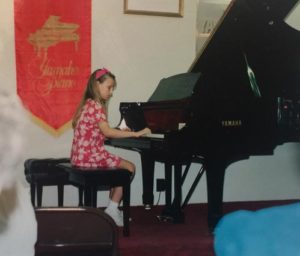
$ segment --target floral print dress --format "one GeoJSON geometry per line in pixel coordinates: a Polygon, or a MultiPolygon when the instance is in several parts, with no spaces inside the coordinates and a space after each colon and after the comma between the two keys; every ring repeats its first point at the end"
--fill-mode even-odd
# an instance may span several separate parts
{"type": "Polygon", "coordinates": [[[103,121],[105,122],[107,121],[105,108],[99,103],[91,99],[88,99],[85,104],[82,110],[81,115],[78,121],[74,131],[74,135],[72,144],[71,155],[71,163],[76,166],[85,167],[116,167],[120,164],[121,158],[108,152],[104,147],[104,143],[105,137],[101,132],[99,127],[99,123],[103,121]]]}

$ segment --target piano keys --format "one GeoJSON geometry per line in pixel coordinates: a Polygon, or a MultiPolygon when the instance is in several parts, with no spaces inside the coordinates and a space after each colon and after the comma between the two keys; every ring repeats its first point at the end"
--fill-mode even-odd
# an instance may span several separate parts
{"type": "MultiPolygon", "coordinates": [[[[172,204],[172,167],[176,168],[177,176],[181,175],[181,168],[183,164],[189,164],[191,155],[187,154],[184,156],[178,157],[174,151],[177,147],[172,147],[172,143],[168,143],[171,135],[178,132],[184,127],[188,117],[188,113],[187,108],[193,88],[200,75],[199,73],[184,73],[162,79],[154,93],[150,98],[148,102],[124,102],[120,104],[121,121],[118,126],[125,122],[127,127],[133,130],[143,129],[145,125],[151,129],[152,133],[148,135],[138,138],[110,139],[106,141],[106,145],[133,150],[140,153],[142,166],[143,190],[143,205],[153,205],[154,195],[153,196],[154,166],[156,161],[164,163],[167,177],[166,180],[166,208],[165,212],[172,208],[172,217],[174,222],[183,222],[183,215],[180,205],[181,200],[174,200],[178,202],[175,208],[172,204]]],[[[175,190],[176,198],[181,198],[181,178],[176,178],[177,185],[175,190]]]]}
{"type": "MultiPolygon", "coordinates": [[[[169,81],[185,92],[168,99],[168,92],[174,92],[173,87],[167,86],[163,95],[159,95],[159,91],[154,93],[157,100],[152,99],[147,102],[139,104],[146,109],[149,104],[153,110],[151,114],[151,126],[156,133],[155,124],[159,125],[157,132],[165,134],[163,138],[140,138],[134,146],[127,144],[124,148],[135,150],[141,154],[143,178],[143,204],[153,203],[153,183],[154,161],[160,161],[166,164],[166,180],[171,179],[170,174],[174,165],[175,186],[178,193],[174,204],[176,213],[182,221],[184,216],[181,210],[181,195],[180,190],[181,166],[191,164],[197,155],[203,157],[206,171],[208,200],[208,226],[212,230],[222,216],[222,206],[225,171],[229,165],[239,160],[246,159],[253,155],[272,155],[276,146],[288,142],[299,142],[300,136],[300,32],[287,24],[284,19],[297,4],[298,0],[236,0],[231,2],[223,17],[212,33],[205,47],[192,64],[189,70],[183,75],[172,77],[169,81]],[[172,105],[179,105],[179,118],[174,121],[162,121],[162,116],[169,117],[160,110],[160,106],[166,112],[166,107],[172,109],[172,105]],[[185,124],[182,129],[178,129],[179,122],[185,124]]],[[[117,142],[111,141],[112,145],[119,146],[117,142]]],[[[147,112],[143,115],[147,120],[147,112]]]]}

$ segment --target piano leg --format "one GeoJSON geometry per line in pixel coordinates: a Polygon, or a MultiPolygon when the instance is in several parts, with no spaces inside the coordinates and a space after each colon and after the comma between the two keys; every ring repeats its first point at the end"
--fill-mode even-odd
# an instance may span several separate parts
{"type": "Polygon", "coordinates": [[[162,213],[158,218],[163,221],[171,221],[174,223],[183,223],[184,221],[184,214],[182,211],[181,205],[182,197],[182,187],[181,189],[182,181],[182,166],[181,164],[177,164],[167,162],[165,162],[165,169],[166,191],[166,205],[162,212],[162,213]],[[174,195],[173,204],[172,201],[172,169],[173,165],[174,164],[174,195]]]}
{"type": "Polygon", "coordinates": [[[223,191],[225,171],[228,165],[226,160],[215,157],[216,158],[208,158],[206,162],[207,189],[208,203],[208,226],[211,233],[220,219],[223,213],[222,209],[223,197],[223,191]]]}
{"type": "Polygon", "coordinates": [[[172,205],[172,164],[168,163],[169,162],[164,162],[165,176],[165,182],[166,186],[165,193],[165,206],[162,211],[161,214],[162,215],[157,216],[160,221],[168,221],[173,222],[172,205]]]}
{"type": "Polygon", "coordinates": [[[165,202],[166,208],[171,208],[172,200],[172,165],[168,163],[166,163],[164,164],[165,168],[165,180],[166,184],[165,197],[165,202]]]}
{"type": "Polygon", "coordinates": [[[140,152],[141,157],[142,171],[143,192],[143,203],[146,207],[146,205],[152,206],[154,201],[153,187],[154,181],[154,172],[155,162],[150,152],[151,151],[144,150],[140,152]]]}
{"type": "Polygon", "coordinates": [[[181,207],[182,199],[182,165],[180,164],[175,164],[174,167],[174,191],[173,210],[175,215],[174,222],[175,223],[183,223],[184,221],[184,214],[181,207]]]}

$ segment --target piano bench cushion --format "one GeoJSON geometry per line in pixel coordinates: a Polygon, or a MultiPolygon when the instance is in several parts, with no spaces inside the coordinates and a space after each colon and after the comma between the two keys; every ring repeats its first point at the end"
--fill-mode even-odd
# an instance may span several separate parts
{"type": "Polygon", "coordinates": [[[97,191],[106,187],[109,188],[118,186],[122,186],[123,190],[123,219],[124,225],[123,232],[124,236],[129,236],[129,223],[130,194],[131,172],[125,169],[117,168],[90,168],[78,167],[74,166],[70,163],[62,163],[57,165],[69,173],[69,182],[73,185],[78,187],[84,191],[84,205],[87,206],[97,207],[97,191]]]}
{"type": "Polygon", "coordinates": [[[58,163],[65,163],[71,160],[68,158],[29,158],[24,161],[24,170],[26,181],[30,184],[31,196],[31,200],[33,205],[35,206],[36,197],[38,206],[41,206],[42,202],[43,186],[57,186],[58,190],[58,205],[63,205],[63,198],[64,194],[63,187],[65,185],[69,185],[70,183],[68,177],[68,173],[64,171],[64,170],[57,166],[58,163]]]}
{"type": "Polygon", "coordinates": [[[117,168],[103,168],[99,167],[95,168],[89,168],[73,166],[71,163],[62,163],[57,165],[64,170],[69,173],[69,180],[72,184],[76,184],[84,186],[103,186],[108,185],[112,187],[115,186],[120,186],[125,185],[130,183],[131,172],[125,169],[117,168]]]}
{"type": "Polygon", "coordinates": [[[69,162],[69,158],[52,158],[38,159],[33,158],[25,160],[24,165],[24,171],[27,182],[30,183],[50,185],[63,184],[68,184],[68,174],[64,170],[57,166],[58,163],[69,162]]]}

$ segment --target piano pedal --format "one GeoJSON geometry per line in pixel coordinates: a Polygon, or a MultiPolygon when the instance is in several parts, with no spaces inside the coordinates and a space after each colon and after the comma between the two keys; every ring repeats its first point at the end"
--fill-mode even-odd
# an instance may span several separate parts
{"type": "Polygon", "coordinates": [[[157,219],[162,222],[171,222],[175,224],[177,224],[184,223],[184,219],[185,219],[184,213],[180,210],[175,209],[171,208],[165,208],[160,215],[157,216],[157,219]]]}
{"type": "Polygon", "coordinates": [[[158,215],[156,216],[159,221],[162,222],[174,222],[174,221],[173,217],[169,216],[162,215],[158,215]]]}
{"type": "Polygon", "coordinates": [[[145,204],[144,207],[145,210],[151,210],[151,205],[149,204],[145,204]]]}

